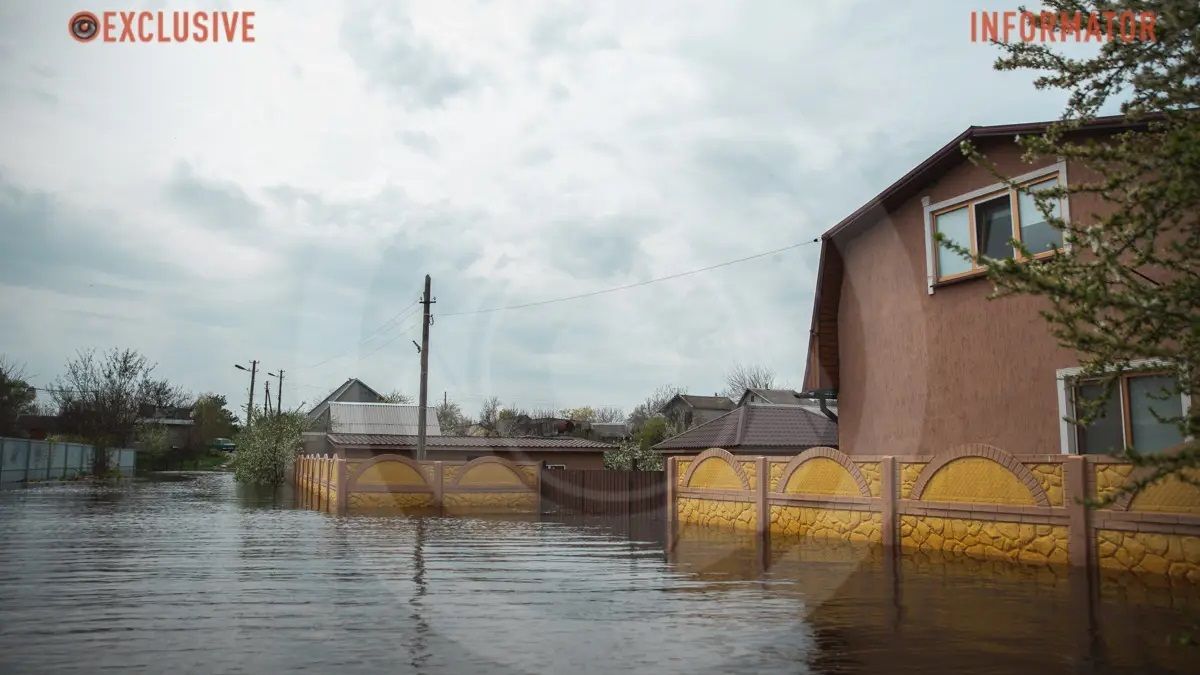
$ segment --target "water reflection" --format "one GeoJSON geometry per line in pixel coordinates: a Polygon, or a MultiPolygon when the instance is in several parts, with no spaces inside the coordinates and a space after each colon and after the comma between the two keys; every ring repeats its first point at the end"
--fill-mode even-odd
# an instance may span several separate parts
{"type": "Polygon", "coordinates": [[[375,513],[340,517],[290,507],[291,492],[236,488],[228,476],[209,474],[119,488],[59,486],[0,492],[0,672],[91,672],[105,667],[117,670],[407,672],[785,671],[853,672],[1190,671],[1198,656],[1195,648],[1166,644],[1165,635],[1193,627],[1200,605],[1194,588],[921,556],[896,559],[871,546],[772,540],[764,545],[750,535],[691,528],[669,539],[660,520],[578,518],[408,518],[375,513]]]}

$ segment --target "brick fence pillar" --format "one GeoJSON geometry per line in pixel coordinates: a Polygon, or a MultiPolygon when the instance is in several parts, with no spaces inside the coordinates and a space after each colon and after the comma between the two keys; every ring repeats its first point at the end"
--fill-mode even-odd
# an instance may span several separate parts
{"type": "Polygon", "coordinates": [[[336,512],[340,515],[344,514],[348,511],[349,496],[348,492],[349,486],[348,466],[344,458],[339,457],[336,459],[337,465],[337,503],[336,512]]]}
{"type": "Polygon", "coordinates": [[[1074,566],[1088,566],[1093,558],[1092,547],[1092,535],[1090,523],[1090,511],[1084,502],[1087,497],[1087,475],[1089,468],[1086,456],[1068,456],[1063,463],[1064,505],[1069,515],[1068,540],[1068,556],[1070,564],[1074,566]]]}
{"type": "Polygon", "coordinates": [[[756,528],[759,535],[765,534],[769,529],[769,512],[767,500],[767,494],[769,487],[769,465],[765,456],[757,456],[755,460],[756,471],[755,478],[755,484],[751,486],[755,491],[756,515],[756,528]]]}
{"type": "Polygon", "coordinates": [[[666,481],[666,502],[665,517],[669,537],[673,532],[676,519],[676,496],[677,474],[678,469],[677,464],[677,457],[672,456],[667,458],[665,475],[666,481]]]}
{"type": "Polygon", "coordinates": [[[434,461],[434,471],[432,483],[432,487],[434,492],[434,505],[441,514],[443,507],[444,481],[444,465],[443,461],[434,461]]]}
{"type": "Polygon", "coordinates": [[[886,549],[895,549],[899,544],[897,511],[898,489],[898,467],[894,456],[883,457],[880,463],[880,484],[882,543],[886,549]]]}

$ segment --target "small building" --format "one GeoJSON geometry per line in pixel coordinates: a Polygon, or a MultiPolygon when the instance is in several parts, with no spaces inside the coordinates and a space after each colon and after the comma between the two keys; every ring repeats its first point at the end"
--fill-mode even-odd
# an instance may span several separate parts
{"type": "Polygon", "coordinates": [[[813,447],[838,447],[838,431],[836,423],[824,415],[796,405],[779,405],[751,403],[737,408],[719,417],[656,444],[653,449],[665,455],[692,454],[711,448],[721,448],[735,454],[794,455],[813,447]]]}
{"type": "Polygon", "coordinates": [[[734,402],[727,397],[718,395],[708,396],[693,395],[680,393],[674,396],[665,404],[658,411],[678,427],[687,428],[706,423],[721,416],[735,408],[734,402]]]}
{"type": "Polygon", "coordinates": [[[624,422],[591,422],[590,427],[591,437],[596,440],[606,442],[620,442],[629,438],[630,432],[628,424],[624,422]]]}
{"type": "Polygon", "coordinates": [[[349,378],[310,410],[306,415],[310,420],[315,421],[325,413],[329,403],[334,402],[379,403],[384,401],[384,396],[357,378],[349,378]]]}
{"type": "Polygon", "coordinates": [[[151,405],[140,405],[139,410],[139,416],[137,423],[141,425],[161,427],[166,430],[169,445],[172,450],[178,450],[192,447],[192,432],[194,425],[192,417],[192,407],[158,407],[151,405]]]}
{"type": "MultiPolygon", "coordinates": [[[[604,469],[604,451],[615,449],[613,445],[596,441],[566,436],[550,438],[521,437],[430,436],[426,440],[426,460],[467,461],[486,456],[496,456],[515,462],[539,462],[546,468],[579,469],[604,469]]],[[[412,458],[417,448],[417,437],[413,435],[330,433],[325,436],[329,453],[350,460],[361,460],[384,454],[396,454],[412,458]]]]}
{"type": "MultiPolygon", "coordinates": [[[[411,404],[373,403],[359,402],[330,402],[325,405],[325,409],[315,422],[315,428],[332,433],[400,435],[417,435],[419,431],[420,406],[411,404]]],[[[426,407],[426,436],[440,436],[441,432],[435,409],[431,407],[426,407]]]]}

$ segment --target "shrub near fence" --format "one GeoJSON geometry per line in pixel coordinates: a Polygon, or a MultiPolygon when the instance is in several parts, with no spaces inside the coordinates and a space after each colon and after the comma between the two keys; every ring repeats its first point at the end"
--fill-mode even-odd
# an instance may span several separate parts
{"type": "MultiPolygon", "coordinates": [[[[50,480],[65,480],[92,473],[95,449],[92,445],[11,438],[0,438],[0,483],[5,484],[50,480]]],[[[124,475],[133,475],[136,465],[136,454],[135,450],[109,448],[108,452],[109,466],[118,470],[124,475]]]]}
{"type": "Polygon", "coordinates": [[[948,554],[1049,565],[1074,565],[1163,575],[1200,583],[1200,488],[1171,478],[1104,508],[1090,509],[1084,503],[1136,478],[1133,466],[1107,457],[1059,455],[1016,456],[988,445],[971,444],[932,456],[848,456],[833,448],[814,448],[794,457],[737,457],[721,449],[711,449],[693,457],[671,458],[668,463],[669,517],[678,523],[751,530],[761,534],[840,539],[902,549],[906,555],[948,554]]]}

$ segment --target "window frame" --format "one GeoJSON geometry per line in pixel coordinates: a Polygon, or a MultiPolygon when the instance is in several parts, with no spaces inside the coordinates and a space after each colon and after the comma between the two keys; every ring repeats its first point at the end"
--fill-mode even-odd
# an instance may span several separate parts
{"type": "MultiPolygon", "coordinates": [[[[1078,444],[1079,426],[1066,420],[1067,417],[1076,418],[1076,390],[1079,385],[1095,381],[1095,378],[1080,378],[1081,367],[1059,369],[1056,374],[1058,392],[1060,435],[1060,454],[1080,454],[1078,444]]],[[[1130,364],[1131,368],[1118,374],[1119,381],[1116,393],[1119,397],[1118,405],[1121,415],[1121,428],[1122,438],[1125,448],[1132,446],[1132,416],[1128,384],[1129,380],[1138,377],[1146,377],[1170,375],[1171,371],[1167,368],[1168,364],[1160,360],[1142,360],[1130,364]]],[[[1181,391],[1180,396],[1182,413],[1186,416],[1190,410],[1190,397],[1181,391]]]]}
{"type": "MultiPolygon", "coordinates": [[[[928,294],[932,295],[937,287],[967,279],[981,277],[986,271],[972,260],[970,270],[942,276],[938,269],[939,243],[935,240],[937,217],[965,207],[967,211],[970,245],[971,251],[978,251],[975,211],[978,204],[1008,195],[1011,217],[1012,239],[1022,242],[1019,195],[1020,191],[1029,191],[1034,186],[1057,179],[1059,185],[1067,185],[1066,161],[1061,159],[1054,164],[1024,174],[1013,179],[1016,187],[1010,187],[1002,182],[983,187],[933,204],[928,196],[922,198],[926,244],[928,294]]],[[[1014,249],[1014,259],[1020,261],[1044,259],[1071,248],[1065,240],[1060,248],[1039,253],[1027,258],[1014,249]]],[[[1061,219],[1070,221],[1069,198],[1060,198],[1059,212],[1061,219]]]]}

